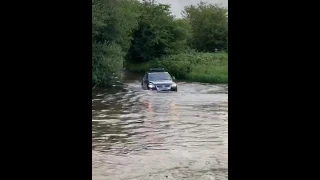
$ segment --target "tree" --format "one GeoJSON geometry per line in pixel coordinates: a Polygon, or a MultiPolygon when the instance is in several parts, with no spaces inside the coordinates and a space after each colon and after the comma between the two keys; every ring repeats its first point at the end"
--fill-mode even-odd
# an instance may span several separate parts
{"type": "Polygon", "coordinates": [[[192,38],[190,43],[191,47],[197,50],[201,51],[214,52],[216,48],[220,50],[225,50],[227,42],[228,34],[228,19],[227,15],[228,10],[216,4],[208,4],[204,2],[200,2],[197,6],[192,5],[185,7],[183,14],[184,18],[189,19],[192,29],[192,38]]]}
{"type": "Polygon", "coordinates": [[[174,19],[170,12],[170,5],[162,4],[158,4],[153,1],[148,1],[144,0],[140,7],[141,14],[139,18],[138,29],[133,33],[133,37],[131,45],[127,57],[130,61],[135,62],[144,62],[152,60],[163,56],[169,54],[177,53],[180,51],[185,49],[187,36],[189,35],[188,28],[183,29],[189,25],[179,20],[174,19]]]}
{"type": "Polygon", "coordinates": [[[130,46],[132,35],[132,31],[137,27],[138,7],[138,1],[134,0],[95,0],[92,4],[92,9],[93,13],[92,18],[92,80],[93,84],[104,85],[111,85],[114,81],[116,77],[120,77],[123,66],[124,57],[130,46]]]}

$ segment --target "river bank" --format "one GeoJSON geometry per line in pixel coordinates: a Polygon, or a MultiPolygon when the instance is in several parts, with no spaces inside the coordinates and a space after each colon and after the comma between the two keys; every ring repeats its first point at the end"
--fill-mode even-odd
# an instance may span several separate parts
{"type": "Polygon", "coordinates": [[[185,53],[163,57],[163,58],[150,61],[142,63],[125,62],[125,68],[129,73],[142,74],[148,70],[153,67],[162,67],[166,69],[170,74],[180,80],[191,82],[211,83],[228,84],[228,53],[201,53],[197,52],[195,53],[185,53]]]}

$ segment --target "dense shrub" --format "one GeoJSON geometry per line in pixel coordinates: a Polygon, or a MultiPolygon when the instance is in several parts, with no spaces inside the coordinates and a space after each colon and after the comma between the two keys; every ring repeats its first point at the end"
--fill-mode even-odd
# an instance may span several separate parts
{"type": "Polygon", "coordinates": [[[200,82],[217,83],[228,83],[228,53],[209,53],[189,52],[175,55],[171,55],[167,56],[151,61],[145,63],[135,64],[131,64],[133,63],[127,65],[128,70],[133,72],[142,73],[146,72],[149,68],[154,67],[162,67],[164,68],[179,80],[187,80],[200,82]]]}

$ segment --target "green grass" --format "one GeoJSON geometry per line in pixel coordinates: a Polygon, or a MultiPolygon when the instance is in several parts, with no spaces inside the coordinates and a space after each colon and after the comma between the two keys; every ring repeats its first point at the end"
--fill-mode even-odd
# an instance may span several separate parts
{"type": "Polygon", "coordinates": [[[191,72],[187,74],[186,79],[186,80],[198,82],[211,83],[228,83],[228,67],[226,66],[220,66],[220,67],[201,65],[196,65],[191,72]]]}
{"type": "Polygon", "coordinates": [[[198,82],[209,83],[228,83],[228,53],[203,53],[192,52],[188,53],[167,56],[160,59],[154,60],[146,63],[134,64],[127,61],[125,65],[128,70],[135,73],[142,73],[146,72],[149,68],[154,67],[162,67],[166,69],[171,75],[175,76],[177,80],[182,80],[198,82]]]}

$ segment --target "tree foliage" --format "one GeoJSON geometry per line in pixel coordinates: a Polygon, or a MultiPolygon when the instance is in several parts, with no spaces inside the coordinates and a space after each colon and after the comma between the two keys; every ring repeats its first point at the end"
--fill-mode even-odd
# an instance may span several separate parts
{"type": "Polygon", "coordinates": [[[142,2],[137,0],[94,0],[92,4],[92,80],[93,84],[104,85],[110,85],[114,82],[116,77],[120,77],[124,61],[130,61],[133,63],[137,63],[162,59],[161,57],[175,55],[186,52],[191,48],[200,51],[214,51],[216,48],[220,50],[227,50],[227,45],[228,27],[226,14],[227,10],[216,5],[207,4],[202,2],[196,6],[189,6],[185,8],[184,18],[178,19],[171,15],[170,9],[170,5],[157,3],[153,0],[143,0],[142,2]]]}
{"type": "Polygon", "coordinates": [[[148,1],[144,0],[140,7],[141,14],[139,18],[138,28],[133,34],[133,38],[131,46],[128,55],[128,59],[134,62],[143,62],[155,59],[168,54],[178,53],[185,49],[187,36],[189,35],[188,29],[183,29],[188,25],[183,23],[178,20],[175,20],[170,11],[170,6],[165,4],[158,4],[153,1],[148,1]]]}
{"type": "Polygon", "coordinates": [[[228,19],[227,14],[228,10],[216,4],[209,4],[204,2],[200,2],[197,6],[191,5],[186,7],[183,13],[185,18],[188,19],[192,28],[192,38],[190,42],[190,46],[195,49],[199,51],[214,52],[216,49],[221,50],[227,50],[228,32],[228,19]]]}
{"type": "Polygon", "coordinates": [[[116,77],[120,77],[125,55],[129,48],[132,36],[132,32],[138,25],[137,19],[139,15],[137,7],[138,1],[130,0],[95,0],[92,4],[92,9],[93,13],[92,18],[92,84],[109,85],[114,81],[116,77]]]}

